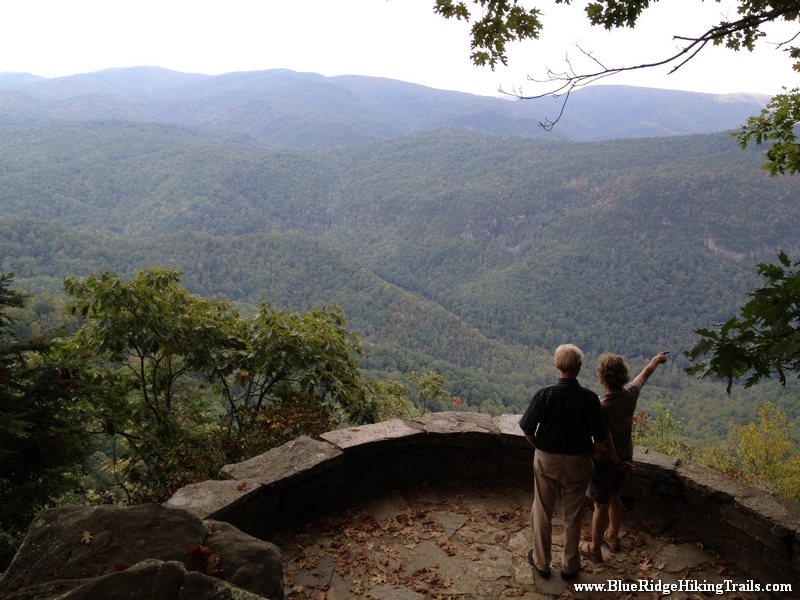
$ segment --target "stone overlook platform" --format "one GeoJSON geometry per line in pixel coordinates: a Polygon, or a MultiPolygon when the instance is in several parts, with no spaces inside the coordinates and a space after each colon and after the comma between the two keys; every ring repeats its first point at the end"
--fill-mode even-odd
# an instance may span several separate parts
{"type": "MultiPolygon", "coordinates": [[[[659,593],[579,592],[571,583],[648,580],[675,583],[686,580],[708,585],[731,581],[741,587],[722,596],[742,600],[761,598],[800,598],[800,505],[695,464],[637,447],[633,458],[638,471],[627,480],[623,495],[632,499],[634,507],[623,520],[622,552],[613,555],[604,547],[603,563],[583,562],[580,576],[568,585],[557,575],[564,528],[554,527],[554,575],[546,581],[533,573],[525,557],[530,546],[529,519],[532,496],[532,449],[518,427],[519,415],[490,416],[474,413],[434,413],[418,419],[398,420],[328,432],[318,441],[304,436],[245,462],[224,467],[220,475],[226,479],[195,484],[179,490],[165,505],[186,509],[200,517],[227,522],[256,537],[275,542],[283,553],[286,598],[329,600],[358,597],[409,600],[420,598],[581,598],[660,597],[659,593]],[[770,595],[763,590],[766,583],[791,584],[793,591],[770,595]],[[754,591],[748,582],[761,584],[761,591],[754,591]]],[[[675,598],[705,598],[716,593],[693,590],[669,594],[675,598]]]]}

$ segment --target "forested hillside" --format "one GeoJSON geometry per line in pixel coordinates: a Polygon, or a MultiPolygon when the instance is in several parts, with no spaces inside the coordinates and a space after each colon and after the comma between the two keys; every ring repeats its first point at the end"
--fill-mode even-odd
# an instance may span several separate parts
{"type": "MultiPolygon", "coordinates": [[[[2,272],[16,272],[18,285],[33,292],[58,293],[63,278],[106,269],[127,277],[147,265],[182,269],[185,286],[194,293],[233,300],[246,312],[264,298],[280,307],[303,309],[331,303],[341,304],[351,327],[363,338],[366,353],[361,365],[373,373],[396,374],[429,368],[445,375],[448,389],[471,407],[494,413],[523,409],[533,389],[554,377],[547,353],[564,340],[582,345],[590,366],[600,352],[610,350],[630,356],[633,370],[658,350],[671,349],[676,360],[656,375],[642,404],[645,409],[672,402],[695,440],[723,436],[731,419],[744,419],[766,394],[794,417],[796,392],[766,386],[725,398],[724,385],[695,381],[683,374],[681,354],[695,339],[691,329],[726,320],[756,284],[755,263],[772,258],[777,248],[797,253],[800,189],[792,178],[771,178],[760,169],[761,153],[740,151],[728,134],[586,143],[551,142],[445,130],[337,149],[276,151],[237,134],[146,123],[53,121],[0,126],[0,251],[2,272]]],[[[597,389],[591,368],[582,378],[597,389]]]]}
{"type": "MultiPolygon", "coordinates": [[[[452,373],[453,391],[474,404],[490,398],[502,399],[500,406],[523,407],[530,387],[537,378],[528,371],[534,359],[528,348],[489,339],[438,305],[381,280],[353,259],[325,242],[296,233],[254,234],[224,238],[193,232],[155,238],[127,238],[66,229],[58,225],[28,218],[0,218],[0,251],[3,272],[16,272],[24,289],[38,293],[59,293],[64,278],[107,270],[128,277],[149,265],[180,269],[184,274],[184,283],[192,293],[233,300],[246,312],[253,312],[257,304],[265,299],[284,309],[305,311],[315,306],[337,304],[343,307],[350,326],[373,347],[365,365],[378,370],[405,373],[437,360],[452,373]],[[511,382],[522,384],[520,389],[513,389],[511,382]]],[[[539,380],[550,374],[539,372],[539,380]]]]}
{"type": "Polygon", "coordinates": [[[341,248],[386,281],[430,299],[486,334],[529,346],[551,347],[567,337],[596,352],[610,349],[644,356],[652,345],[687,346],[693,329],[723,319],[753,285],[756,261],[771,257],[777,248],[794,251],[799,220],[798,188],[792,178],[771,178],[759,168],[760,154],[740,151],[726,134],[582,144],[513,140],[454,131],[427,134],[351,148],[315,152],[277,151],[200,136],[172,127],[104,123],[7,129],[1,156],[0,205],[3,214],[27,215],[76,227],[139,237],[193,230],[225,237],[258,232],[300,231],[341,248]]]}

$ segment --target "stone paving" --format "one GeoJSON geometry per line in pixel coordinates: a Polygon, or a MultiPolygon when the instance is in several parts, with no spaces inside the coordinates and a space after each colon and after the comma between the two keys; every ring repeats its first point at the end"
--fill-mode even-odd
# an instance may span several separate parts
{"type": "MultiPolygon", "coordinates": [[[[495,599],[514,597],[533,600],[560,598],[599,600],[607,598],[669,598],[699,600],[718,595],[709,586],[733,580],[737,588],[723,590],[727,600],[751,600],[774,597],[762,592],[750,591],[747,574],[650,515],[638,514],[635,507],[625,515],[621,533],[622,550],[615,554],[603,547],[603,564],[583,560],[579,577],[567,583],[559,577],[563,527],[556,514],[553,532],[553,574],[546,580],[535,574],[525,558],[531,546],[529,520],[533,489],[475,486],[449,482],[393,492],[351,510],[307,524],[304,528],[285,532],[274,540],[283,552],[286,600],[339,600],[347,598],[373,598],[377,600],[420,600],[428,598],[495,599]],[[645,579],[655,586],[685,581],[696,586],[693,590],[664,593],[653,588],[645,591],[576,591],[574,583],[606,583],[611,579],[629,586],[645,579]]],[[[584,515],[584,539],[588,539],[590,510],[584,515]]],[[[777,597],[798,597],[792,594],[777,597]]]]}

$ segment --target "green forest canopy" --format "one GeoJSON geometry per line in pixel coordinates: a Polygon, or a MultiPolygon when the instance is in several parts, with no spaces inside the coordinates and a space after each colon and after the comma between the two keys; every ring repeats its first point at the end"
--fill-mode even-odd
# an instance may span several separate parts
{"type": "MultiPolygon", "coordinates": [[[[366,347],[362,365],[368,372],[400,375],[429,367],[445,375],[451,392],[471,407],[493,413],[522,410],[534,388],[553,377],[547,356],[562,341],[578,342],[591,357],[611,350],[635,359],[665,348],[677,355],[695,340],[691,330],[727,319],[756,284],[755,262],[773,257],[775,247],[793,248],[800,219],[800,191],[790,178],[771,178],[759,169],[761,154],[739,150],[727,134],[577,144],[494,137],[459,131],[441,131],[360,146],[316,151],[273,150],[172,126],[116,123],[48,123],[5,127],[3,138],[14,141],[0,147],[0,211],[0,250],[3,272],[16,272],[19,284],[34,292],[60,293],[63,278],[107,269],[126,277],[147,266],[180,269],[190,292],[230,300],[250,314],[263,299],[283,308],[301,310],[337,303],[366,347]]],[[[680,373],[681,361],[655,381],[643,403],[673,402],[695,440],[719,437],[730,419],[742,419],[765,390],[742,392],[744,399],[732,403],[714,383],[695,382],[680,373]]],[[[776,398],[777,407],[793,404],[776,398]]]]}

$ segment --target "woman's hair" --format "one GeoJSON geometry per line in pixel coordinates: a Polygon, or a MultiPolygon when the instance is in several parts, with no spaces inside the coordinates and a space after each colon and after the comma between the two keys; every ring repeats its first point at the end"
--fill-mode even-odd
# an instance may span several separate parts
{"type": "Polygon", "coordinates": [[[558,347],[554,354],[554,362],[557,369],[563,373],[570,373],[577,372],[581,365],[583,358],[583,353],[578,347],[573,344],[565,344],[558,347]]]}
{"type": "Polygon", "coordinates": [[[598,361],[597,374],[602,384],[613,390],[620,390],[630,380],[629,369],[623,357],[619,355],[610,353],[606,353],[601,355],[598,361]]]}

